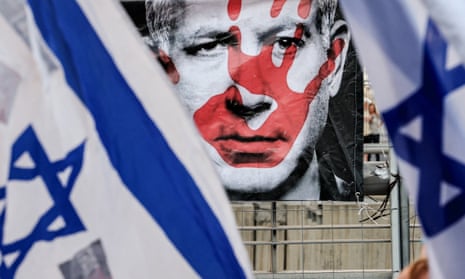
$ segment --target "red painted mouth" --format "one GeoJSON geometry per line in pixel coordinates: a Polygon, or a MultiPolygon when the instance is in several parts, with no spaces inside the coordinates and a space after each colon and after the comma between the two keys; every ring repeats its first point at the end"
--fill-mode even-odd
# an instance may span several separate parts
{"type": "Polygon", "coordinates": [[[228,164],[234,167],[246,167],[269,168],[278,165],[285,157],[288,153],[302,125],[295,125],[291,122],[295,119],[284,113],[271,113],[263,125],[256,130],[251,129],[248,125],[246,117],[235,114],[226,104],[231,101],[242,104],[242,98],[237,88],[233,86],[228,89],[225,93],[214,96],[203,106],[194,113],[194,120],[198,127],[203,138],[211,145],[215,148],[223,160],[228,164]]]}
{"type": "Polygon", "coordinates": [[[287,154],[290,147],[288,140],[280,133],[276,136],[269,137],[261,136],[248,136],[246,137],[235,134],[217,137],[212,143],[215,148],[220,154],[221,157],[229,164],[238,167],[269,167],[277,164],[283,159],[283,154],[287,154]]]}

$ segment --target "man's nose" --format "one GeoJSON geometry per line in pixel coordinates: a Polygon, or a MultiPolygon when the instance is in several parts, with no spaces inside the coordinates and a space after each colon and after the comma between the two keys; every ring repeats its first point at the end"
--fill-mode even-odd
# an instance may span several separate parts
{"type": "Polygon", "coordinates": [[[238,42],[238,46],[234,46],[229,47],[228,60],[228,70],[231,77],[235,83],[245,88],[250,92],[255,92],[257,93],[264,92],[264,83],[266,80],[266,72],[269,68],[266,63],[270,57],[270,53],[264,53],[263,45],[258,39],[256,34],[254,34],[247,28],[240,29],[234,25],[230,31],[237,36],[238,42]]]}
{"type": "Polygon", "coordinates": [[[230,111],[235,115],[245,119],[248,120],[258,115],[263,112],[270,110],[271,106],[270,102],[261,101],[252,105],[245,105],[235,100],[227,100],[226,103],[226,108],[230,111]]]}

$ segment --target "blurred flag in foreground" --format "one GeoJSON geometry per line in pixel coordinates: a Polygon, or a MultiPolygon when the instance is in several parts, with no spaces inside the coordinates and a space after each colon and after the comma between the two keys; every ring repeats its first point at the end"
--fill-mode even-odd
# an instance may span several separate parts
{"type": "Polygon", "coordinates": [[[464,278],[463,260],[465,256],[465,243],[463,239],[465,232],[465,67],[465,20],[462,13],[465,9],[465,2],[461,0],[441,1],[426,0],[418,1],[391,0],[387,1],[357,0],[359,1],[341,1],[344,13],[351,27],[355,43],[375,92],[377,103],[381,110],[397,155],[399,159],[401,175],[416,205],[423,227],[427,244],[432,278],[464,278]]]}
{"type": "Polygon", "coordinates": [[[248,259],[236,228],[231,208],[223,189],[202,149],[193,125],[187,118],[158,68],[116,0],[31,0],[26,3],[16,0],[1,0],[0,8],[0,278],[99,278],[240,278],[251,277],[248,259]]]}

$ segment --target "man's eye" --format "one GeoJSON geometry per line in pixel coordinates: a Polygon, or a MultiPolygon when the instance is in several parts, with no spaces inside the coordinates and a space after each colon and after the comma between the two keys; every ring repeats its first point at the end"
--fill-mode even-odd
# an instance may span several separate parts
{"type": "Polygon", "coordinates": [[[184,50],[188,55],[197,56],[213,56],[221,54],[228,46],[237,44],[237,39],[233,34],[229,33],[221,33],[216,36],[212,41],[210,41],[189,46],[184,48],[184,50]]]}
{"type": "Polygon", "coordinates": [[[184,48],[184,51],[189,55],[197,56],[198,55],[205,55],[209,53],[207,52],[211,52],[217,48],[222,47],[226,46],[225,45],[218,41],[211,41],[213,42],[209,42],[191,46],[184,48]]]}
{"type": "Polygon", "coordinates": [[[303,47],[305,44],[305,42],[301,39],[296,38],[292,37],[279,37],[275,42],[279,47],[280,49],[285,50],[294,45],[298,48],[303,47]]]}

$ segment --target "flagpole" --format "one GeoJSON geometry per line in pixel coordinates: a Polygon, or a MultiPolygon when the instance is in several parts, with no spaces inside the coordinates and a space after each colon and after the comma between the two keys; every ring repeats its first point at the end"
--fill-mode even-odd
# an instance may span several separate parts
{"type": "MultiPolygon", "coordinates": [[[[402,179],[399,179],[396,186],[392,188],[391,199],[391,217],[392,261],[393,279],[397,278],[402,268],[408,265],[410,252],[409,247],[409,202],[407,193],[402,186],[402,179]]],[[[391,183],[395,180],[395,176],[398,175],[397,159],[392,146],[390,149],[390,163],[391,183]]]]}

